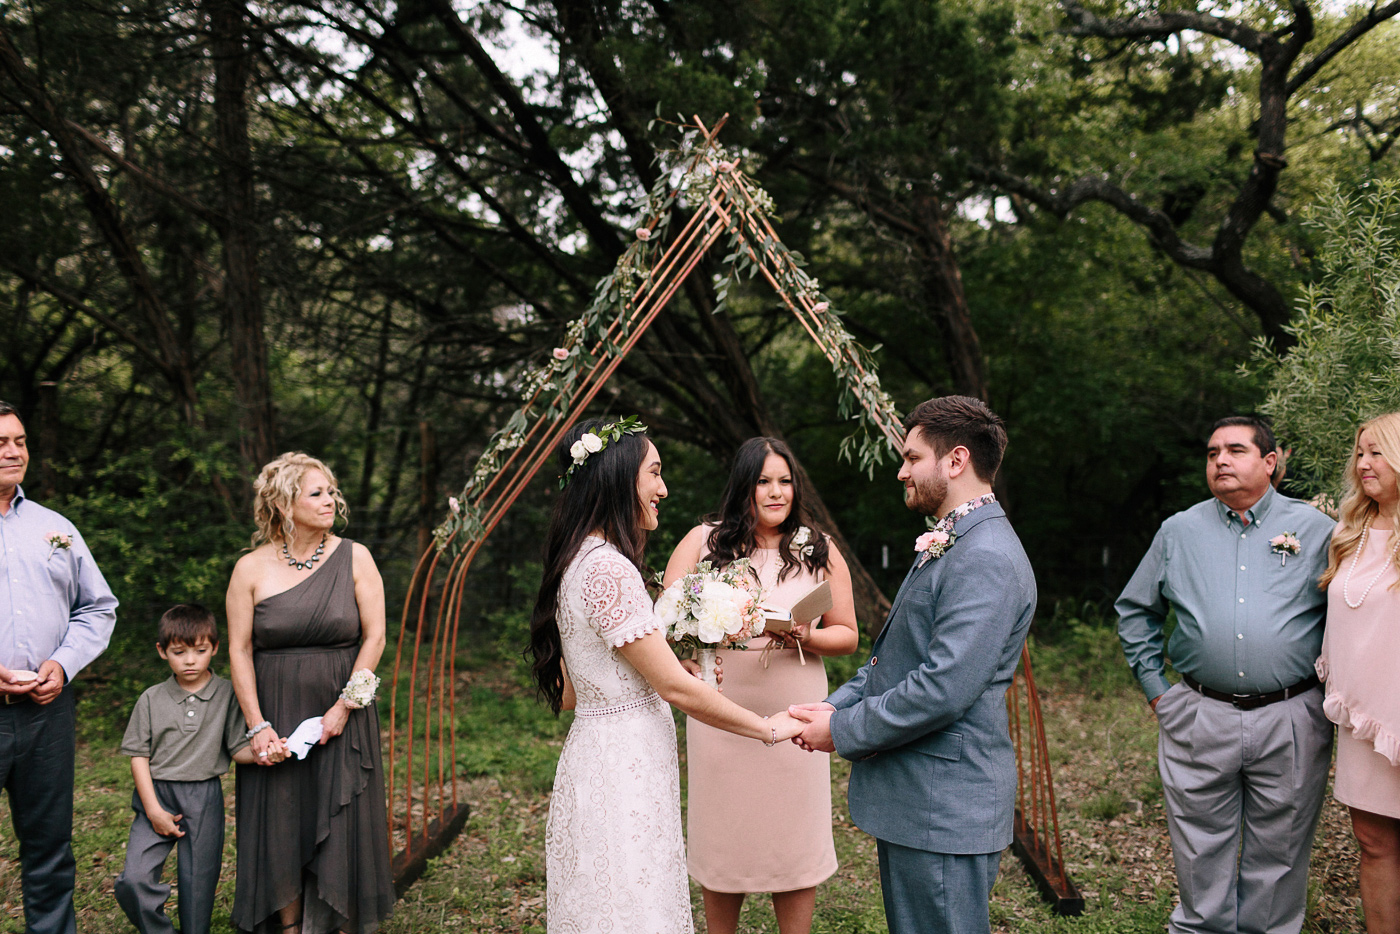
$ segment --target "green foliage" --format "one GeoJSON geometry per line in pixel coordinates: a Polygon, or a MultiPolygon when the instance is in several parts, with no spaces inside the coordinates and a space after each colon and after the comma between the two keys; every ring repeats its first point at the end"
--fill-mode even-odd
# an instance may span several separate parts
{"type": "Polygon", "coordinates": [[[1281,441],[1294,449],[1289,464],[1292,481],[1310,492],[1340,493],[1343,469],[1360,422],[1380,414],[1400,410],[1400,248],[1400,183],[1376,180],[1350,195],[1335,187],[1316,208],[1308,223],[1322,238],[1317,258],[1318,280],[1304,289],[1299,316],[1290,329],[1298,343],[1280,358],[1261,344],[1253,365],[1268,377],[1268,396],[1262,410],[1273,416],[1281,441]]]}
{"type": "Polygon", "coordinates": [[[1031,643],[1037,673],[1047,673],[1058,684],[1099,697],[1127,689],[1136,689],[1136,682],[1124,657],[1117,631],[1117,618],[1111,611],[1106,612],[1090,601],[1076,608],[1067,602],[1056,603],[1050,620],[1037,624],[1031,643]]]}
{"type": "Polygon", "coordinates": [[[108,655],[119,655],[133,649],[144,653],[154,641],[156,620],[170,605],[183,602],[201,602],[221,617],[224,595],[233,563],[247,546],[250,524],[233,519],[228,503],[214,491],[232,487],[240,477],[231,455],[217,446],[200,445],[177,438],[158,443],[147,450],[118,457],[83,475],[82,493],[62,496],[48,503],[77,525],[119,602],[118,623],[108,655]]]}

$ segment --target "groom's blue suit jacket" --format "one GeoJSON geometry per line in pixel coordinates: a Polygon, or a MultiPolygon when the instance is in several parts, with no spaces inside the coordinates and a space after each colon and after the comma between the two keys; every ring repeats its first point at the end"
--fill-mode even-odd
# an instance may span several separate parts
{"type": "Polygon", "coordinates": [[[1011,843],[1017,772],[1005,701],[1038,600],[1033,573],[1020,542],[999,504],[992,503],[973,511],[955,523],[956,542],[943,556],[911,569],[894,600],[887,622],[863,668],[827,699],[837,709],[830,721],[836,752],[853,762],[848,795],[852,821],[874,837],[908,847],[947,854],[997,853],[1011,843]]]}

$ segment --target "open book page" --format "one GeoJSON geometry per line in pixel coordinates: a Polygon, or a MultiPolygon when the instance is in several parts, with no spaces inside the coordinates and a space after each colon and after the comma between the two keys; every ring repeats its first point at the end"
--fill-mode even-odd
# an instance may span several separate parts
{"type": "Polygon", "coordinates": [[[790,631],[794,623],[803,624],[808,623],[833,609],[833,600],[829,581],[822,581],[811,589],[794,603],[790,610],[777,607],[763,606],[765,617],[765,629],[769,631],[790,631]]]}

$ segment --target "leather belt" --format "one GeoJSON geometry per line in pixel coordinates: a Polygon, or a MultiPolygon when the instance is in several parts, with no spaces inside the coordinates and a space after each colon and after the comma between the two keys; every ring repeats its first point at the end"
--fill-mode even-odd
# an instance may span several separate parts
{"type": "Polygon", "coordinates": [[[1255,709],[1288,699],[1308,691],[1320,684],[1319,677],[1313,675],[1296,684],[1278,691],[1262,694],[1233,694],[1219,691],[1203,686],[1188,675],[1183,674],[1183,682],[1190,688],[1206,697],[1231,704],[1238,709],[1246,711],[1255,709]]]}
{"type": "Polygon", "coordinates": [[[8,706],[33,701],[28,692],[23,694],[6,694],[0,695],[0,701],[4,706],[8,706]]]}

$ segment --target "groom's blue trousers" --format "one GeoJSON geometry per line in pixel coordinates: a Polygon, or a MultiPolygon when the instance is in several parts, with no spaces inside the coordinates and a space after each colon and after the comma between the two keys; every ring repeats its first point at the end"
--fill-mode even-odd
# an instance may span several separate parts
{"type": "Polygon", "coordinates": [[[969,855],[939,853],[909,848],[883,840],[877,840],[880,872],[887,924],[890,934],[989,934],[989,899],[999,866],[1001,852],[969,855]]]}

